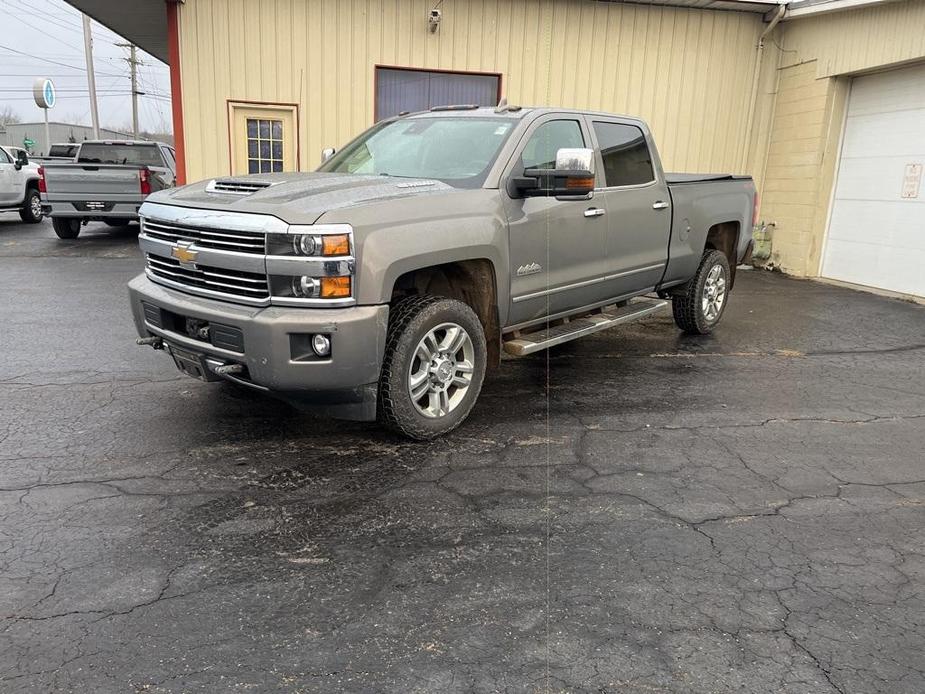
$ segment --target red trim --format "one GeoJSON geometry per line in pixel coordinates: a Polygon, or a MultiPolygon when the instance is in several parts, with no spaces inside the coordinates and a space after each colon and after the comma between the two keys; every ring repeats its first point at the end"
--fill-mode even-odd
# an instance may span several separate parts
{"type": "Polygon", "coordinates": [[[168,52],[172,112],[177,171],[176,176],[177,185],[184,185],[186,181],[184,130],[182,101],[180,49],[178,13],[177,1],[173,0],[166,1],[168,52]]]}
{"type": "Polygon", "coordinates": [[[378,90],[378,69],[382,69],[437,73],[467,75],[490,76],[498,78],[496,103],[500,102],[502,94],[503,74],[498,72],[472,71],[432,68],[379,64],[375,64],[373,84],[374,122],[378,122],[378,105],[376,97],[378,90]]]}
{"type": "Polygon", "coordinates": [[[228,138],[229,175],[232,175],[234,167],[233,161],[232,142],[233,132],[231,118],[232,105],[255,106],[282,107],[294,109],[294,114],[296,142],[296,171],[301,171],[300,156],[300,111],[298,103],[286,102],[276,102],[236,99],[226,99],[226,113],[228,138]]]}

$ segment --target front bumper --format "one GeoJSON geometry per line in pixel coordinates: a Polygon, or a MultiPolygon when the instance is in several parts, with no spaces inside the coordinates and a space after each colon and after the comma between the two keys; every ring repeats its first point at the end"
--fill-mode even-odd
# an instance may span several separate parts
{"type": "Polygon", "coordinates": [[[271,307],[251,307],[194,296],[156,284],[142,274],[129,282],[129,295],[136,328],[141,337],[160,337],[168,344],[224,364],[240,364],[247,368],[244,374],[229,379],[305,405],[320,405],[332,416],[366,420],[375,418],[375,395],[384,349],[388,317],[388,305],[356,306],[343,309],[271,307]],[[239,330],[242,344],[218,346],[179,330],[176,316],[239,330]],[[324,359],[313,357],[304,361],[304,336],[321,333],[331,336],[331,357],[324,359]],[[159,319],[168,315],[173,322],[159,319]]]}

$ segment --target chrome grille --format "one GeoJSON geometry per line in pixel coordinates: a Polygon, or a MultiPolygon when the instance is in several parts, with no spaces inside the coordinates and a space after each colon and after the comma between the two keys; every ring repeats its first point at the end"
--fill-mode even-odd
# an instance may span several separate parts
{"type": "Polygon", "coordinates": [[[269,294],[266,275],[262,274],[209,266],[197,265],[197,269],[182,267],[178,260],[146,253],[147,267],[150,274],[159,279],[200,290],[259,301],[269,299],[269,294]]]}
{"type": "Polygon", "coordinates": [[[266,250],[265,234],[237,231],[233,232],[203,227],[197,227],[145,219],[143,223],[143,233],[151,238],[172,243],[183,241],[195,242],[196,247],[256,254],[265,254],[266,250]]]}

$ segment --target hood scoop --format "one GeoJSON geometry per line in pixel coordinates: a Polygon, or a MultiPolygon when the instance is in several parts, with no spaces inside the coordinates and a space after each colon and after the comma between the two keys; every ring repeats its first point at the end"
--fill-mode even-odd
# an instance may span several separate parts
{"type": "Polygon", "coordinates": [[[273,185],[273,183],[265,180],[219,179],[213,179],[206,186],[206,192],[239,195],[243,196],[252,194],[273,185]]]}

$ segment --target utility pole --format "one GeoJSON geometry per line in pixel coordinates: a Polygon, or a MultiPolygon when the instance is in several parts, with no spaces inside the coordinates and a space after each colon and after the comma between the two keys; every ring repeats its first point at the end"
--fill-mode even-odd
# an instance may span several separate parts
{"type": "Polygon", "coordinates": [[[130,65],[132,104],[132,111],[133,135],[135,139],[139,139],[138,110],[138,96],[145,93],[138,90],[137,73],[137,66],[145,64],[137,58],[137,50],[136,46],[130,43],[116,43],[117,46],[130,49],[130,56],[124,59],[130,65]]]}
{"type": "Polygon", "coordinates": [[[99,139],[99,118],[97,104],[96,85],[92,49],[92,38],[90,22],[90,18],[84,13],[82,16],[84,43],[87,74],[90,103],[91,116],[94,139],[99,139]]]}

